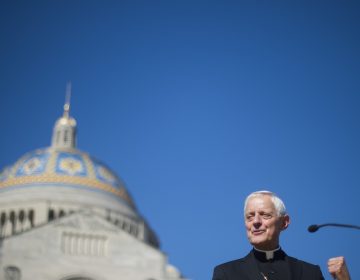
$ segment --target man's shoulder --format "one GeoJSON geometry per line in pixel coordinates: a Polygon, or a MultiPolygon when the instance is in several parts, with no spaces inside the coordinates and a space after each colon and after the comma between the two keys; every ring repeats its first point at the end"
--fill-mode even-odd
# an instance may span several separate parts
{"type": "Polygon", "coordinates": [[[302,274],[304,279],[324,279],[319,265],[318,265],[292,257],[288,257],[288,261],[289,261],[291,266],[295,269],[294,273],[300,273],[302,274]],[[310,277],[314,277],[314,274],[316,278],[312,278],[310,277]]]}
{"type": "Polygon", "coordinates": [[[223,269],[227,270],[232,268],[241,266],[242,264],[246,263],[246,262],[249,257],[249,255],[246,256],[238,259],[237,259],[225,262],[220,264],[215,267],[215,269],[223,269]]]}
{"type": "Polygon", "coordinates": [[[243,257],[242,259],[238,259],[222,263],[214,267],[213,276],[212,280],[235,279],[233,278],[238,276],[243,274],[242,270],[243,271],[246,266],[246,262],[243,257]]]}
{"type": "Polygon", "coordinates": [[[299,259],[291,256],[288,256],[289,261],[295,262],[302,265],[306,267],[314,268],[318,268],[319,266],[315,264],[299,259]]]}
{"type": "Polygon", "coordinates": [[[218,265],[215,267],[224,268],[240,265],[239,264],[244,262],[244,258],[239,258],[241,259],[237,259],[225,262],[218,265]]]}

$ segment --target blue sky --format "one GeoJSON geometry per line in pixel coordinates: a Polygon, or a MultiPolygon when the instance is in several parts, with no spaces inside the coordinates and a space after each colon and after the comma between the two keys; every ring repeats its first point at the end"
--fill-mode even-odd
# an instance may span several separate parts
{"type": "Polygon", "coordinates": [[[279,194],[286,203],[293,222],[281,238],[282,246],[288,254],[320,265],[327,280],[332,278],[326,272],[326,259],[340,254],[346,257],[353,279],[360,279],[360,269],[358,265],[359,231],[327,227],[314,234],[307,233],[307,226],[314,223],[338,222],[359,225],[360,143],[359,117],[360,69],[360,5],[355,1],[71,1],[2,1],[0,5],[0,118],[0,168],[13,163],[26,152],[49,145],[54,122],[62,113],[66,82],[72,80],[71,114],[78,121],[78,148],[107,163],[126,183],[140,211],[156,231],[170,260],[190,279],[201,280],[210,279],[215,264],[243,256],[250,250],[243,226],[243,201],[250,192],[261,189],[269,189],[279,194]]]}

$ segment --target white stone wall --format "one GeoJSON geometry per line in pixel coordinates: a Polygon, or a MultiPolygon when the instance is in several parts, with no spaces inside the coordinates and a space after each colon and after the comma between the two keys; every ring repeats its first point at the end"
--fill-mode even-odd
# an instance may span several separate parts
{"type": "Polygon", "coordinates": [[[180,279],[176,269],[168,265],[166,257],[161,251],[152,247],[100,217],[91,213],[84,213],[80,212],[60,219],[50,223],[4,239],[0,249],[0,278],[5,280],[5,275],[1,275],[8,266],[20,268],[21,274],[21,280],[62,280],[74,276],[88,277],[94,280],[118,280],[122,279],[131,280],[161,280],[180,279]]]}

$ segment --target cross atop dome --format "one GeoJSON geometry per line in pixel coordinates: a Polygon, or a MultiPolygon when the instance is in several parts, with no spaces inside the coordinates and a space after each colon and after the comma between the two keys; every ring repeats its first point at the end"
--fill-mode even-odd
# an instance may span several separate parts
{"type": "Polygon", "coordinates": [[[70,109],[71,90],[71,83],[70,80],[67,84],[66,88],[66,92],[64,108],[64,112],[63,117],[67,117],[67,118],[69,117],[70,109]]]}

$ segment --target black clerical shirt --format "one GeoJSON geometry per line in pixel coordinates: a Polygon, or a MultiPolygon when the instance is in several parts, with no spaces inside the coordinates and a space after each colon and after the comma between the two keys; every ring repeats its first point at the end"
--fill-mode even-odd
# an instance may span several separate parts
{"type": "Polygon", "coordinates": [[[260,276],[259,280],[260,279],[267,280],[286,280],[291,279],[290,269],[289,264],[287,260],[285,252],[280,248],[268,254],[265,252],[254,249],[252,251],[254,255],[258,268],[260,276]]]}

